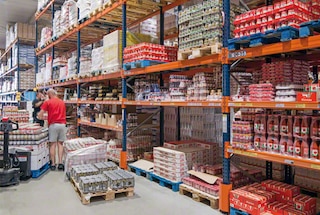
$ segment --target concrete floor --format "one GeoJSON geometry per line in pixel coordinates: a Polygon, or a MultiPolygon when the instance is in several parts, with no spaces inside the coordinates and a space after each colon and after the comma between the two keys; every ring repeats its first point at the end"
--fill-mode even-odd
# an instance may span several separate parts
{"type": "Polygon", "coordinates": [[[27,182],[23,182],[18,186],[3,188],[0,187],[0,215],[58,215],[62,214],[77,215],[168,215],[220,215],[221,213],[212,209],[205,204],[196,202],[189,197],[180,195],[178,192],[176,193],[167,188],[163,188],[156,183],[150,181],[143,177],[136,177],[135,195],[129,198],[125,197],[120,197],[110,201],[106,201],[102,200],[93,202],[88,205],[82,205],[78,197],[69,182],[65,182],[62,172],[49,172],[37,180],[31,179],[27,182]]]}

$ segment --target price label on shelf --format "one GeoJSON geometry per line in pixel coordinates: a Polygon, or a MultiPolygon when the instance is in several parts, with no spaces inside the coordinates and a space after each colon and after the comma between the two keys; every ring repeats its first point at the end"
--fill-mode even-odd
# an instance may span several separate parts
{"type": "Polygon", "coordinates": [[[245,106],[248,107],[252,107],[254,105],[251,103],[245,103],[245,106]]]}
{"type": "Polygon", "coordinates": [[[292,160],[286,159],[285,158],[284,163],[292,165],[294,164],[294,161],[292,160]]]}
{"type": "Polygon", "coordinates": [[[231,52],[229,54],[229,58],[234,58],[245,57],[247,54],[245,50],[241,50],[237,51],[231,52]]]}
{"type": "Polygon", "coordinates": [[[124,71],[125,76],[126,75],[130,75],[131,73],[130,69],[129,71],[124,71]]]}
{"type": "Polygon", "coordinates": [[[194,103],[187,103],[187,106],[202,106],[202,103],[198,103],[192,102],[194,103]]]}
{"type": "Polygon", "coordinates": [[[277,103],[275,106],[275,107],[280,108],[286,107],[285,106],[285,105],[281,103],[277,103]]]}
{"type": "Polygon", "coordinates": [[[320,163],[319,165],[317,164],[311,164],[311,168],[314,169],[320,170],[320,163]]]}
{"type": "Polygon", "coordinates": [[[296,108],[305,108],[307,106],[304,104],[296,104],[296,108]]]}

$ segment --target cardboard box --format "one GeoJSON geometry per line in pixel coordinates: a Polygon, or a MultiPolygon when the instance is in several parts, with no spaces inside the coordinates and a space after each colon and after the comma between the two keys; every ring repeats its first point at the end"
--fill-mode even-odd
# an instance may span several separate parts
{"type": "Polygon", "coordinates": [[[294,204],[295,209],[297,210],[304,211],[308,211],[315,210],[316,206],[316,198],[312,198],[312,197],[305,195],[301,194],[293,198],[294,204]]]}
{"type": "Polygon", "coordinates": [[[307,212],[303,212],[290,207],[290,208],[285,209],[284,211],[284,215],[308,215],[308,214],[307,212]]]}
{"type": "Polygon", "coordinates": [[[269,203],[268,206],[268,210],[271,210],[269,211],[273,213],[271,214],[278,215],[283,215],[286,208],[287,210],[288,206],[289,208],[290,206],[284,203],[278,202],[272,202],[274,203],[269,203]]]}

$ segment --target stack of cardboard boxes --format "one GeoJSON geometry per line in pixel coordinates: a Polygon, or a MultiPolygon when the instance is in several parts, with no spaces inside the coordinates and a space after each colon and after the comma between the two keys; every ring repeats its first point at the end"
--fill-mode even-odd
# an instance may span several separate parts
{"type": "Polygon", "coordinates": [[[34,41],[32,40],[35,40],[36,34],[35,30],[34,25],[30,25],[25,23],[17,23],[13,24],[7,24],[6,29],[6,48],[8,48],[13,41],[18,38],[34,41]]]}

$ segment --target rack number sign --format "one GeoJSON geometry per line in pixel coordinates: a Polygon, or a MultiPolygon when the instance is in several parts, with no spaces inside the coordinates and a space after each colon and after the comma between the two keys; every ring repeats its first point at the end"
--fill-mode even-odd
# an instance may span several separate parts
{"type": "Polygon", "coordinates": [[[238,50],[240,51],[230,52],[229,54],[229,58],[234,58],[245,57],[247,54],[245,50],[238,50]]]}

